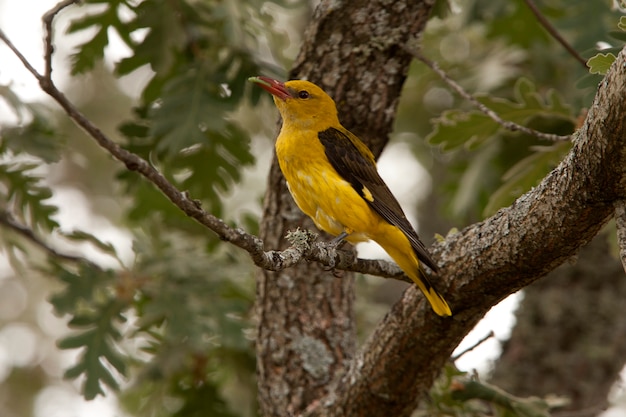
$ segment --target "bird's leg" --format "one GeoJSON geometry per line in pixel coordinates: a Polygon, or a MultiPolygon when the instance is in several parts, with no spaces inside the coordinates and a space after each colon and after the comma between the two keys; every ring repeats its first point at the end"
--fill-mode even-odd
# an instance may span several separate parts
{"type": "MultiPolygon", "coordinates": [[[[336,250],[340,248],[345,242],[344,239],[350,234],[346,231],[344,231],[328,242],[328,246],[336,250]]],[[[329,265],[325,268],[323,268],[327,271],[331,271],[334,270],[335,265],[334,263],[334,259],[332,259],[329,265]]]]}
{"type": "Polygon", "coordinates": [[[340,248],[343,243],[344,243],[344,239],[350,235],[347,231],[343,231],[343,232],[331,240],[330,240],[329,244],[333,246],[336,249],[340,248]]]}

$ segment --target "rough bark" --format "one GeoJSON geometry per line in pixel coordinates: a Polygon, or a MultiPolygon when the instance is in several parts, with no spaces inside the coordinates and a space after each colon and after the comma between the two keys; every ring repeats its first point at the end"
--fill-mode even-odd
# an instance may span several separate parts
{"type": "Polygon", "coordinates": [[[571,402],[565,409],[578,411],[577,417],[596,416],[607,404],[607,397],[623,366],[626,355],[626,320],[622,313],[623,301],[626,296],[626,282],[621,264],[611,253],[606,234],[601,234],[580,251],[575,264],[566,263],[524,290],[525,296],[516,315],[516,325],[510,338],[504,346],[502,354],[495,367],[491,382],[500,387],[518,396],[542,396],[553,394],[569,398],[571,402]]]}
{"type": "MultiPolygon", "coordinates": [[[[261,413],[265,416],[282,416],[298,414],[308,405],[326,394],[329,383],[355,351],[355,332],[353,310],[353,274],[346,274],[341,280],[317,263],[302,263],[294,267],[278,272],[260,270],[258,275],[256,307],[258,319],[257,342],[257,372],[261,413]]],[[[278,168],[274,165],[271,170],[265,203],[261,234],[267,246],[276,247],[286,246],[284,239],[286,232],[301,226],[315,231],[313,224],[305,220],[289,196],[278,168]]]]}
{"type": "MultiPolygon", "coordinates": [[[[331,382],[338,379],[354,354],[356,337],[353,308],[353,273],[343,273],[340,279],[316,264],[302,264],[281,272],[260,271],[257,280],[257,371],[261,414],[265,416],[282,416],[302,413],[307,407],[314,408],[320,399],[332,393],[331,382]]],[[[411,58],[401,47],[421,32],[425,26],[433,1],[359,1],[340,3],[323,0],[317,8],[305,36],[304,45],[289,78],[306,78],[323,87],[336,100],[342,124],[361,136],[378,156],[388,139],[401,90],[411,58]]],[[[285,246],[284,237],[287,231],[302,227],[315,230],[314,225],[299,212],[289,195],[275,159],[271,168],[260,235],[268,249],[285,246]]]]}

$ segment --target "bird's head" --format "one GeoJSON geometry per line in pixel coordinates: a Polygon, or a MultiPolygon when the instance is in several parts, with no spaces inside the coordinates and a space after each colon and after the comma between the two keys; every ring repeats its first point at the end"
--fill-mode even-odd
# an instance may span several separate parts
{"type": "Polygon", "coordinates": [[[273,95],[274,101],[281,114],[284,123],[301,129],[308,128],[320,131],[339,124],[335,102],[318,86],[308,81],[302,80],[292,80],[284,83],[265,76],[249,77],[250,82],[255,83],[273,95]]]}

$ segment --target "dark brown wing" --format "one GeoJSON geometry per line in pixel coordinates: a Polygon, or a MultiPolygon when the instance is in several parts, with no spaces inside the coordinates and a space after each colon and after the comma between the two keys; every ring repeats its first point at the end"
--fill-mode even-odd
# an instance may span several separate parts
{"type": "Polygon", "coordinates": [[[370,207],[389,223],[398,227],[408,238],[419,260],[436,272],[437,268],[434,262],[405,215],[400,205],[378,173],[374,162],[360,152],[358,148],[347,134],[335,128],[330,128],[319,133],[318,136],[325,149],[325,153],[329,161],[338,174],[351,184],[357,193],[367,202],[370,207]],[[364,187],[370,192],[373,199],[369,199],[364,187]]]}

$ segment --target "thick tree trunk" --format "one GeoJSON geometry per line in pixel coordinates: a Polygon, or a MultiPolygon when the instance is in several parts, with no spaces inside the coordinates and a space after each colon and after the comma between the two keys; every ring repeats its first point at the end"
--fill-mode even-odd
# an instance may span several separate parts
{"type": "Polygon", "coordinates": [[[516,315],[518,320],[510,339],[504,346],[502,355],[496,364],[491,382],[516,395],[522,396],[555,394],[568,397],[572,402],[566,409],[580,412],[575,415],[582,417],[597,415],[601,409],[607,405],[607,397],[610,389],[617,379],[626,358],[626,319],[623,313],[624,300],[626,296],[626,281],[621,263],[610,251],[607,237],[603,233],[580,251],[575,264],[565,264],[553,271],[544,278],[525,289],[525,296],[516,315]]]}
{"type": "MultiPolygon", "coordinates": [[[[339,279],[316,264],[303,263],[294,268],[279,272],[260,271],[257,282],[257,311],[258,319],[257,350],[259,399],[261,414],[265,416],[283,416],[300,413],[308,407],[315,407],[320,399],[330,393],[330,383],[344,373],[346,365],[354,354],[356,339],[353,306],[353,274],[344,272],[339,279]]],[[[316,10],[305,37],[305,41],[290,78],[306,78],[323,87],[336,100],[342,124],[361,136],[378,156],[388,139],[401,90],[411,59],[402,46],[424,29],[433,1],[398,1],[392,2],[363,0],[340,3],[323,0],[316,10]]],[[[288,194],[283,178],[274,159],[270,174],[260,235],[268,249],[285,247],[284,235],[289,231],[301,227],[316,230],[312,223],[301,214],[288,194]]]]}
{"type": "MultiPolygon", "coordinates": [[[[278,272],[260,270],[257,282],[257,314],[258,318],[257,353],[257,369],[261,415],[268,416],[285,416],[298,414],[311,403],[328,394],[328,384],[342,369],[344,363],[352,357],[355,349],[355,328],[353,308],[353,274],[345,274],[342,278],[338,278],[317,263],[302,263],[293,268],[278,272]]],[[[265,203],[261,236],[268,247],[282,248],[287,245],[284,240],[285,233],[300,226],[315,231],[315,227],[309,220],[305,220],[291,199],[277,165],[273,163],[265,203]]]]}

